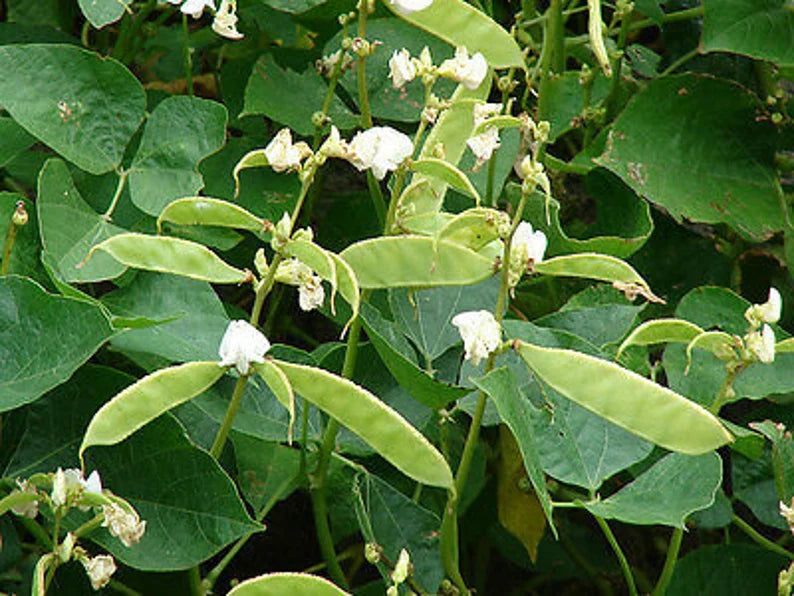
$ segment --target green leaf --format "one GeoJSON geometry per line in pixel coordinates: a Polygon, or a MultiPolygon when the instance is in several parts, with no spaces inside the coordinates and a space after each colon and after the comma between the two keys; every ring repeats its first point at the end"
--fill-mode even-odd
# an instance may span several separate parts
{"type": "Polygon", "coordinates": [[[455,46],[465,46],[471,54],[481,52],[492,68],[524,67],[524,58],[518,45],[511,35],[484,13],[462,0],[435,0],[428,8],[405,15],[399,13],[391,3],[386,3],[399,17],[433,34],[455,46]]]}
{"type": "Polygon", "coordinates": [[[203,245],[182,239],[133,233],[114,236],[94,246],[88,254],[87,263],[99,251],[104,251],[123,264],[135,268],[179,275],[193,279],[217,283],[241,284],[251,278],[250,272],[237,269],[226,263],[203,245]]]}
{"type": "Polygon", "coordinates": [[[704,331],[700,327],[682,319],[668,318],[647,321],[635,328],[621,344],[615,357],[616,361],[623,351],[630,346],[635,345],[643,346],[661,343],[688,343],[704,331]]]}
{"type": "Polygon", "coordinates": [[[544,348],[518,341],[515,347],[530,368],[545,383],[571,400],[627,430],[668,449],[694,455],[705,453],[730,442],[732,438],[716,418],[703,408],[670,390],[615,364],[574,351],[544,348]]]}
{"type": "Polygon", "coordinates": [[[218,381],[226,373],[226,368],[219,366],[218,362],[192,362],[162,369],[139,380],[119,393],[99,409],[93,417],[83,438],[79,451],[80,458],[89,447],[99,445],[113,445],[123,440],[162,414],[201,393],[218,381]]]}
{"type": "Polygon", "coordinates": [[[156,216],[174,199],[195,195],[203,186],[203,180],[197,169],[198,162],[221,148],[225,139],[227,112],[223,105],[213,101],[184,96],[173,96],[159,103],[147,121],[142,138],[129,172],[130,191],[133,203],[144,212],[156,216]]]}
{"type": "MultiPolygon", "coordinates": [[[[565,133],[579,126],[577,119],[581,119],[583,108],[585,104],[585,86],[580,83],[581,74],[577,71],[569,71],[558,75],[552,75],[544,91],[548,98],[547,111],[542,117],[550,123],[549,141],[552,142],[565,133]]],[[[592,71],[595,76],[589,99],[590,105],[596,105],[607,97],[610,87],[610,79],[606,78],[601,71],[592,71]]]]}
{"type": "Polygon", "coordinates": [[[466,285],[485,280],[495,272],[494,263],[486,257],[462,247],[444,241],[436,242],[431,238],[416,236],[399,236],[368,239],[351,245],[339,255],[352,267],[361,287],[365,289],[401,287],[426,287],[466,285]]]}
{"type": "Polygon", "coordinates": [[[4,363],[0,369],[0,411],[9,410],[32,401],[68,379],[113,333],[108,319],[100,308],[92,304],[64,297],[50,295],[38,284],[26,278],[10,275],[0,279],[0,362],[4,363]]]}
{"type": "Polygon", "coordinates": [[[239,433],[233,433],[230,438],[234,444],[238,483],[245,498],[256,511],[261,511],[273,499],[284,500],[301,484],[301,454],[299,450],[273,442],[258,439],[239,433]]]}
{"type": "Polygon", "coordinates": [[[794,25],[794,15],[789,4],[784,0],[703,0],[704,16],[700,48],[705,52],[724,51],[745,55],[755,58],[772,62],[780,66],[794,66],[794,49],[789,42],[794,25]]]}
{"type": "Polygon", "coordinates": [[[323,578],[303,573],[280,572],[263,575],[247,580],[237,585],[229,592],[227,596],[281,596],[288,594],[295,596],[343,596],[348,594],[329,581],[323,578]]]}
{"type": "Polygon", "coordinates": [[[189,440],[180,424],[172,416],[167,415],[150,424],[119,445],[92,450],[88,467],[99,470],[104,485],[127,499],[147,522],[146,530],[140,542],[128,548],[102,528],[91,534],[90,538],[125,564],[137,569],[152,571],[166,571],[190,568],[207,559],[238,538],[262,530],[262,526],[249,517],[233,483],[220,466],[208,453],[197,447],[189,440]]]}
{"type": "Polygon", "coordinates": [[[626,523],[645,525],[659,524],[682,528],[688,515],[696,511],[709,507],[714,501],[716,492],[722,481],[722,463],[716,452],[695,456],[673,453],[664,457],[632,482],[606,499],[583,504],[588,511],[603,518],[620,520],[626,523]]]}
{"type": "Polygon", "coordinates": [[[222,303],[209,284],[177,276],[141,271],[129,285],[102,296],[102,302],[114,315],[130,318],[143,317],[165,321],[156,325],[140,329],[133,329],[117,335],[111,340],[111,345],[119,351],[154,354],[172,362],[185,362],[193,360],[211,360],[217,358],[219,345],[228,325],[229,320],[222,303]]]}
{"type": "Polygon", "coordinates": [[[59,277],[65,282],[90,282],[116,278],[128,268],[108,255],[101,254],[81,267],[77,267],[85,259],[93,245],[127,231],[110,223],[92,209],[83,199],[74,184],[65,162],[59,159],[51,159],[46,162],[39,175],[37,210],[45,262],[54,267],[59,277]]]}
{"type": "Polygon", "coordinates": [[[18,155],[35,143],[36,139],[28,133],[10,117],[0,117],[0,138],[4,139],[0,148],[0,167],[4,166],[18,155]]]}
{"type": "MultiPolygon", "coordinates": [[[[271,54],[265,54],[256,63],[245,91],[245,101],[242,116],[257,115],[262,114],[273,120],[290,128],[299,135],[311,136],[316,132],[311,116],[321,109],[323,100],[327,92],[327,85],[312,66],[299,74],[290,70],[282,69],[275,61],[271,54]]],[[[357,125],[358,119],[338,97],[334,96],[328,111],[328,115],[340,130],[349,130],[357,125]]]]}
{"type": "Polygon", "coordinates": [[[790,504],[794,493],[794,443],[789,432],[785,431],[785,426],[768,420],[758,423],[750,423],[751,427],[760,432],[772,442],[772,465],[775,481],[775,486],[779,499],[786,504],[790,504]]]}
{"type": "Polygon", "coordinates": [[[115,22],[121,18],[132,0],[79,0],[78,3],[84,15],[93,26],[98,29],[115,22]]]}
{"type": "Polygon", "coordinates": [[[605,151],[597,162],[615,173],[638,194],[667,210],[674,218],[706,223],[726,223],[753,241],[760,241],[783,228],[784,216],[781,207],[782,194],[773,162],[776,133],[773,124],[757,119],[758,101],[750,92],[732,83],[710,77],[682,75],[656,79],[637,93],[614,123],[605,151]],[[710,110],[703,110],[703,105],[710,105],[710,110]]]}
{"type": "Polygon", "coordinates": [[[515,378],[507,367],[502,367],[492,371],[482,378],[473,380],[476,386],[489,395],[491,399],[495,402],[501,418],[509,428],[519,447],[526,471],[552,531],[557,537],[557,531],[553,523],[551,499],[546,486],[546,480],[531,425],[527,424],[527,410],[534,409],[519,389],[515,378]]]}
{"type": "Polygon", "coordinates": [[[119,166],[126,146],[143,119],[145,106],[144,92],[138,80],[119,62],[84,49],[69,45],[30,44],[0,46],[0,95],[3,99],[3,106],[17,122],[29,132],[84,170],[94,174],[101,174],[119,166]]]}
{"type": "Polygon", "coordinates": [[[444,160],[436,158],[426,157],[410,163],[410,169],[414,172],[422,175],[426,177],[435,178],[473,198],[478,207],[481,201],[481,197],[471,182],[465,174],[455,166],[444,160]]]}
{"type": "Polygon", "coordinates": [[[444,458],[428,440],[395,411],[386,405],[368,391],[343,378],[317,368],[278,361],[274,361],[286,375],[295,391],[313,404],[333,417],[360,437],[395,467],[408,476],[424,484],[449,488],[453,486],[452,474],[444,458]]]}

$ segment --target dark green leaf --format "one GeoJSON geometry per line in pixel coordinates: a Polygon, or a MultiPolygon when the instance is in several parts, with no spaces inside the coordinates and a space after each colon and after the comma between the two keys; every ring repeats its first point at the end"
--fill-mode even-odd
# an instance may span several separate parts
{"type": "Polygon", "coordinates": [[[131,3],[132,0],[79,0],[79,5],[83,13],[92,25],[98,29],[103,27],[120,19],[123,15],[127,6],[131,3]]]}

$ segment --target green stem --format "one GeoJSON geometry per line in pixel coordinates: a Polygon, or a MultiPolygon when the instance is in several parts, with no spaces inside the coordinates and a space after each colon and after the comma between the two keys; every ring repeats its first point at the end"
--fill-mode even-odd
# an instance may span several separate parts
{"type": "Polygon", "coordinates": [[[188,95],[192,97],[194,93],[192,73],[192,61],[189,35],[188,18],[187,14],[182,13],[183,45],[183,57],[185,70],[187,91],[188,95]]]}
{"type": "MultiPolygon", "coordinates": [[[[663,24],[703,17],[704,11],[703,6],[699,4],[699,6],[675,12],[665,14],[660,20],[663,24]]],[[[644,19],[632,23],[629,27],[629,31],[631,32],[653,26],[657,26],[657,23],[651,19],[644,19]]]]}
{"type": "Polygon", "coordinates": [[[108,587],[117,592],[126,596],[142,596],[142,593],[130,588],[117,580],[111,579],[108,585],[108,587]]]}
{"type": "Polygon", "coordinates": [[[12,253],[15,242],[18,227],[14,220],[14,214],[9,220],[9,221],[2,254],[2,260],[0,263],[0,276],[5,276],[8,272],[12,253]]]}
{"type": "Polygon", "coordinates": [[[665,76],[672,73],[676,70],[682,65],[698,55],[699,51],[698,46],[692,50],[688,52],[681,56],[669,65],[665,70],[661,72],[659,76],[665,76]]]}
{"type": "Polygon", "coordinates": [[[596,515],[593,515],[596,521],[619,561],[621,569],[628,587],[630,596],[636,596],[638,594],[633,575],[627,559],[608,524],[604,519],[596,515]]]}
{"type": "Polygon", "coordinates": [[[666,592],[668,586],[672,578],[675,568],[683,536],[683,529],[679,528],[675,528],[672,533],[668,547],[665,561],[662,572],[650,596],[663,596],[666,592]]]}
{"type": "MultiPolygon", "coordinates": [[[[358,56],[356,68],[358,93],[362,122],[364,128],[371,128],[373,125],[366,83],[366,58],[362,56],[358,56]]],[[[367,0],[359,0],[359,14],[357,35],[362,40],[366,39],[367,18],[368,18],[367,0]]]]}
{"type": "Polygon", "coordinates": [[[73,532],[76,538],[81,538],[86,535],[90,533],[100,526],[104,519],[104,514],[100,513],[90,520],[86,522],[80,526],[73,532]]]}
{"type": "Polygon", "coordinates": [[[735,514],[734,514],[732,519],[733,523],[755,542],[761,546],[767,549],[791,560],[794,560],[794,554],[772,541],[766,538],[756,531],[752,526],[735,514]]]}
{"type": "MultiPolygon", "coordinates": [[[[334,96],[336,86],[341,76],[343,63],[346,56],[346,51],[342,50],[330,76],[328,86],[321,110],[321,114],[326,118],[334,96]]],[[[324,123],[320,123],[316,125],[315,134],[312,145],[312,150],[316,152],[319,147],[324,123]]]]}
{"type": "Polygon", "coordinates": [[[237,380],[228,406],[223,420],[212,445],[210,453],[215,459],[219,459],[224,447],[241,402],[248,379],[248,375],[240,375],[237,380]]]}
{"type": "Polygon", "coordinates": [[[544,164],[547,168],[565,173],[580,175],[585,175],[589,172],[591,168],[581,165],[566,162],[547,153],[544,153],[542,160],[544,164]]]}
{"type": "Polygon", "coordinates": [[[190,588],[190,593],[194,596],[205,596],[205,593],[203,589],[201,579],[199,566],[196,566],[188,570],[188,577],[190,588]]]}
{"type": "Polygon", "coordinates": [[[613,76],[610,91],[606,101],[607,120],[610,120],[615,114],[620,87],[622,61],[622,54],[627,42],[627,39],[631,22],[631,11],[621,15],[621,24],[618,36],[617,45],[618,54],[612,64],[613,76]]]}
{"type": "Polygon", "coordinates": [[[561,0],[552,0],[546,13],[547,18],[544,24],[544,36],[540,69],[540,79],[538,109],[538,120],[546,120],[551,109],[549,87],[554,72],[558,72],[557,65],[564,62],[564,34],[562,20],[561,0]]]}
{"type": "Polygon", "coordinates": [[[709,411],[716,416],[729,397],[732,395],[732,386],[738,376],[747,366],[739,362],[726,371],[726,376],[713,402],[709,407],[709,411]]]}
{"type": "Polygon", "coordinates": [[[129,172],[124,170],[118,171],[119,178],[114,195],[106,211],[102,217],[105,221],[110,222],[112,219],[112,215],[117,206],[123,191],[129,172]]]}

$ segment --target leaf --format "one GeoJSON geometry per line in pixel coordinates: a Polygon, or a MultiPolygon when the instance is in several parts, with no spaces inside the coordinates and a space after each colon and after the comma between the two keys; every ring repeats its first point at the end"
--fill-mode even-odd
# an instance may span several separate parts
{"type": "MultiPolygon", "coordinates": [[[[299,74],[293,71],[282,69],[275,61],[272,54],[265,54],[257,62],[252,72],[245,91],[245,103],[241,116],[264,115],[281,124],[290,128],[299,135],[311,136],[316,132],[311,116],[322,108],[322,102],[327,92],[327,85],[312,66],[299,74]]],[[[327,115],[340,130],[350,130],[358,124],[358,119],[337,96],[333,96],[327,115]]]]}
{"type": "Polygon", "coordinates": [[[250,279],[250,272],[239,270],[226,263],[203,245],[182,239],[133,233],[127,233],[112,237],[94,246],[88,254],[88,261],[99,251],[104,251],[123,264],[135,268],[179,275],[193,279],[218,283],[243,283],[250,279]]]}
{"type": "MultiPolygon", "coordinates": [[[[549,102],[544,99],[547,109],[542,118],[550,123],[549,141],[552,142],[567,132],[580,126],[580,121],[585,104],[585,86],[580,83],[581,74],[577,71],[569,71],[551,76],[544,90],[549,102]]],[[[592,71],[595,78],[590,91],[589,105],[595,105],[607,97],[610,87],[610,80],[599,71],[592,71]]]]}
{"type": "Polygon", "coordinates": [[[78,3],[82,12],[88,20],[95,28],[99,29],[120,19],[129,5],[131,4],[131,0],[79,0],[78,3]]]}
{"type": "Polygon", "coordinates": [[[779,66],[794,66],[794,49],[788,41],[794,26],[794,15],[789,4],[784,0],[704,0],[704,16],[701,42],[701,46],[703,52],[724,51],[747,55],[759,59],[773,62],[779,66]]]}
{"type": "Polygon", "coordinates": [[[693,455],[705,453],[730,442],[732,438],[715,417],[703,408],[670,390],[615,364],[574,351],[543,348],[517,340],[515,347],[530,368],[544,382],[571,400],[627,430],[670,450],[693,455]]]}
{"type": "Polygon", "coordinates": [[[280,572],[263,575],[242,582],[229,591],[228,596],[281,596],[287,594],[294,596],[343,596],[348,594],[329,581],[323,578],[303,573],[280,572]]]}
{"type": "Polygon", "coordinates": [[[751,423],[750,427],[761,433],[772,442],[772,467],[774,474],[776,491],[780,500],[789,505],[794,495],[794,442],[783,424],[777,424],[769,420],[763,422],[751,423]]]}
{"type": "Polygon", "coordinates": [[[0,278],[0,362],[4,363],[0,369],[0,411],[6,411],[32,401],[68,379],[113,333],[108,319],[100,308],[92,304],[70,298],[50,295],[38,284],[26,278],[10,275],[0,278]]]}
{"type": "Polygon", "coordinates": [[[238,538],[263,530],[262,526],[249,517],[233,483],[220,466],[208,453],[197,447],[189,440],[180,424],[169,414],[144,428],[119,445],[91,450],[89,467],[99,470],[104,485],[126,498],[147,522],[146,530],[140,542],[128,548],[102,528],[91,534],[90,538],[125,564],[136,569],[151,571],[167,571],[190,568],[207,559],[238,538]]]}
{"type": "Polygon", "coordinates": [[[478,206],[481,202],[481,197],[471,182],[465,174],[455,166],[444,160],[436,158],[426,157],[411,162],[410,167],[411,171],[431,178],[435,178],[473,198],[478,206]]]}
{"type": "Polygon", "coordinates": [[[344,250],[339,256],[351,266],[361,287],[365,289],[401,287],[429,287],[473,284],[486,279],[494,273],[494,264],[490,259],[457,245],[441,241],[436,243],[431,238],[416,236],[396,236],[375,238],[354,243],[344,250]]]}
{"type": "Polygon", "coordinates": [[[288,497],[302,482],[301,474],[300,451],[277,443],[254,438],[240,433],[233,433],[230,438],[234,444],[238,483],[245,498],[257,512],[261,510],[277,497],[282,500],[288,497]]]}
{"type": "Polygon", "coordinates": [[[722,463],[717,453],[709,453],[697,456],[689,456],[677,453],[672,453],[664,457],[632,482],[606,499],[584,504],[585,508],[593,514],[603,518],[620,520],[626,523],[646,525],[662,524],[683,529],[687,516],[695,511],[707,508],[714,502],[715,494],[722,481],[722,463]]]}
{"type": "Polygon", "coordinates": [[[645,346],[661,343],[688,343],[704,331],[700,327],[682,319],[668,318],[647,321],[635,328],[621,344],[615,357],[616,361],[625,349],[633,345],[645,346]]]}
{"type": "Polygon", "coordinates": [[[360,437],[395,467],[408,476],[424,484],[449,488],[453,486],[452,474],[444,458],[427,439],[393,410],[368,391],[343,378],[317,368],[280,361],[273,361],[287,376],[294,390],[307,400],[333,417],[360,437]]]}
{"type": "Polygon", "coordinates": [[[492,68],[524,67],[524,58],[518,45],[510,34],[484,13],[462,0],[435,0],[428,8],[407,14],[400,14],[390,2],[385,4],[401,18],[433,34],[455,46],[465,46],[471,54],[481,52],[492,68]]]}
{"type": "Polygon", "coordinates": [[[35,143],[36,139],[28,133],[10,117],[0,117],[0,138],[3,138],[3,143],[0,147],[0,167],[4,166],[18,155],[35,143]]]}
{"type": "Polygon", "coordinates": [[[147,120],[141,141],[128,174],[131,197],[134,204],[146,213],[156,216],[172,201],[178,198],[195,195],[203,186],[203,180],[197,169],[198,163],[204,158],[220,149],[224,145],[227,119],[226,107],[216,102],[188,96],[172,96],[160,102],[147,120]]]}
{"type": "Polygon", "coordinates": [[[536,557],[538,543],[546,524],[529,515],[529,524],[523,514],[525,508],[534,509],[538,504],[556,538],[558,533],[553,523],[551,498],[548,493],[545,476],[527,412],[534,409],[520,390],[515,377],[507,367],[501,367],[478,379],[473,379],[474,384],[488,395],[495,402],[501,418],[510,430],[511,435],[500,426],[500,444],[502,448],[498,485],[499,516],[503,525],[521,539],[532,559],[536,557]],[[529,491],[518,490],[518,481],[527,475],[534,490],[535,505],[528,502],[529,491]],[[521,473],[516,470],[515,461],[523,462],[521,473]]]}
{"type": "Polygon", "coordinates": [[[44,165],[39,175],[37,208],[43,251],[43,259],[54,267],[60,278],[66,282],[90,282],[116,278],[128,268],[108,255],[101,254],[82,267],[77,267],[86,257],[94,244],[127,231],[106,221],[84,201],[74,184],[65,162],[59,159],[50,159],[44,165]]]}
{"type": "Polygon", "coordinates": [[[177,276],[158,273],[140,272],[130,284],[102,296],[102,302],[114,315],[131,318],[140,317],[159,319],[164,322],[146,328],[130,330],[112,337],[111,344],[118,351],[154,354],[171,362],[183,362],[199,360],[212,360],[218,357],[218,349],[229,322],[229,318],[220,300],[208,283],[177,276]]]}
{"type": "Polygon", "coordinates": [[[221,366],[216,362],[190,362],[160,370],[143,378],[126,388],[106,403],[94,415],[83,438],[79,451],[80,458],[90,446],[117,444],[162,414],[201,393],[218,381],[226,373],[226,368],[221,366]]]}
{"type": "Polygon", "coordinates": [[[667,210],[679,222],[683,218],[702,223],[726,223],[749,239],[759,242],[785,226],[781,204],[781,191],[774,165],[775,127],[755,117],[759,106],[756,98],[738,85],[714,78],[692,75],[657,78],[635,95],[614,123],[606,148],[597,162],[615,173],[638,194],[667,210]],[[710,110],[703,110],[702,105],[710,105],[710,110]],[[647,138],[655,139],[654,143],[646,143],[647,138]]]}
{"type": "Polygon", "coordinates": [[[145,106],[145,96],[140,83],[123,65],[111,58],[101,57],[93,52],[69,45],[28,44],[0,46],[0,97],[11,116],[29,132],[79,167],[93,174],[101,174],[119,166],[126,146],[143,119],[145,106]]]}

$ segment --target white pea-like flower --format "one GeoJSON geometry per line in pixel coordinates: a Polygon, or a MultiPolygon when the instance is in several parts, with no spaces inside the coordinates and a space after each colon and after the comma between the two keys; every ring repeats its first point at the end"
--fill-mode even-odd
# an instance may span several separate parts
{"type": "Polygon", "coordinates": [[[511,245],[511,262],[516,261],[525,264],[530,261],[534,263],[539,263],[543,261],[544,256],[547,245],[547,238],[541,230],[533,231],[532,225],[528,222],[522,221],[517,227],[512,238],[511,245]]]}
{"type": "Polygon", "coordinates": [[[501,328],[492,313],[484,310],[463,312],[456,315],[451,321],[458,329],[464,343],[465,355],[466,360],[470,360],[474,366],[479,365],[480,361],[488,356],[501,345],[501,328]]]}
{"type": "Polygon", "coordinates": [[[237,30],[236,26],[238,19],[236,12],[236,0],[221,0],[221,4],[215,15],[212,26],[212,30],[219,35],[226,38],[234,40],[242,39],[245,36],[237,30]]]}
{"type": "Polygon", "coordinates": [[[246,321],[242,320],[236,320],[230,322],[220,344],[219,353],[221,366],[234,366],[241,375],[248,375],[251,362],[264,363],[264,355],[270,349],[271,345],[267,338],[257,329],[246,321]]]}
{"type": "Polygon", "coordinates": [[[94,471],[90,474],[88,479],[84,479],[82,471],[76,468],[72,468],[64,470],[59,467],[53,475],[53,486],[51,494],[51,499],[54,505],[59,506],[66,504],[70,497],[76,496],[83,491],[92,493],[101,494],[102,490],[101,480],[98,471],[94,471]]]}
{"type": "Polygon", "coordinates": [[[83,565],[92,587],[95,590],[99,590],[108,584],[112,576],[115,572],[117,568],[113,557],[107,554],[103,554],[91,558],[87,558],[81,561],[83,565]]]}
{"type": "Polygon", "coordinates": [[[761,362],[766,364],[774,362],[776,340],[773,329],[767,324],[764,324],[761,331],[753,331],[747,334],[745,341],[747,349],[761,362]]]}
{"type": "Polygon", "coordinates": [[[146,521],[140,519],[136,512],[129,512],[113,501],[111,504],[102,506],[104,517],[102,526],[107,528],[112,535],[117,537],[126,547],[130,547],[133,543],[138,543],[144,534],[146,526],[146,521]]]}
{"type": "Polygon", "coordinates": [[[264,153],[271,168],[277,172],[300,169],[302,160],[311,155],[311,150],[305,142],[300,142],[293,144],[291,132],[289,128],[282,128],[266,147],[264,153]]]}
{"type": "Polygon", "coordinates": [[[401,14],[408,14],[425,9],[432,5],[433,0],[389,0],[391,5],[395,8],[395,10],[401,14]]]}
{"type": "MultiPolygon", "coordinates": [[[[15,505],[11,509],[14,514],[32,519],[38,516],[39,509],[39,505],[38,501],[30,501],[32,502],[23,503],[19,505],[15,505]]],[[[27,480],[16,479],[17,488],[11,493],[20,493],[36,495],[38,494],[36,487],[27,480]]]]}
{"type": "Polygon", "coordinates": [[[500,141],[498,129],[493,126],[489,126],[484,132],[468,139],[466,142],[476,159],[476,163],[473,170],[476,171],[484,164],[490,160],[494,151],[500,147],[500,141]]]}
{"type": "Polygon", "coordinates": [[[390,71],[388,76],[392,81],[393,88],[398,89],[402,87],[407,83],[413,80],[416,76],[417,70],[407,49],[403,48],[394,52],[388,63],[390,71]]]}
{"type": "Polygon", "coordinates": [[[329,157],[347,159],[349,152],[349,144],[343,139],[342,139],[339,131],[336,126],[332,125],[330,133],[323,143],[318,151],[318,159],[325,159],[329,157]]]}
{"type": "Polygon", "coordinates": [[[398,556],[398,558],[391,576],[393,583],[397,585],[404,583],[407,579],[409,575],[411,562],[410,561],[410,556],[408,552],[405,548],[402,548],[398,556]]]}
{"type": "Polygon", "coordinates": [[[440,66],[438,72],[440,75],[451,79],[462,84],[467,88],[471,90],[478,88],[487,74],[488,70],[488,65],[483,55],[479,52],[470,57],[466,48],[461,46],[456,49],[454,58],[446,60],[440,66]]]}
{"type": "Polygon", "coordinates": [[[205,8],[210,8],[214,13],[215,9],[215,4],[214,0],[167,0],[174,5],[180,5],[181,3],[180,10],[181,12],[192,16],[197,19],[200,18],[205,8]]]}
{"type": "Polygon", "coordinates": [[[381,180],[385,177],[387,171],[394,171],[413,154],[413,143],[408,136],[390,127],[373,127],[358,133],[349,144],[348,159],[360,172],[371,168],[376,179],[381,180]]]}
{"type": "Polygon", "coordinates": [[[789,506],[781,500],[779,503],[779,512],[781,516],[785,519],[791,530],[794,534],[794,502],[792,502],[792,506],[789,506]]]}
{"type": "Polygon", "coordinates": [[[298,299],[300,308],[304,311],[310,311],[321,306],[324,302],[325,294],[322,284],[322,278],[309,267],[295,258],[291,258],[281,262],[278,267],[275,278],[279,282],[298,287],[299,293],[298,299]]]}
{"type": "Polygon", "coordinates": [[[500,114],[502,111],[502,103],[476,103],[473,108],[473,118],[475,127],[477,126],[487,119],[500,114]]]}
{"type": "Polygon", "coordinates": [[[753,325],[757,326],[763,323],[767,323],[772,324],[777,323],[780,319],[782,308],[782,299],[780,294],[776,288],[772,287],[769,290],[768,298],[766,302],[762,304],[755,304],[748,308],[745,314],[746,319],[753,325]]]}

